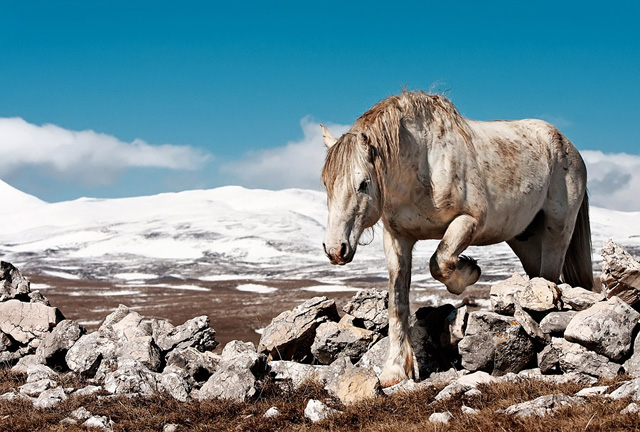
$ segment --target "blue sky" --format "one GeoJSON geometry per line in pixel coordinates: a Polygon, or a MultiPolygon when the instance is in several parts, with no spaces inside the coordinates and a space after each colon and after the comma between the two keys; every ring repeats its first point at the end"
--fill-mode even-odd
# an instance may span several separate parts
{"type": "Polygon", "coordinates": [[[640,163],[640,7],[637,2],[392,2],[284,2],[42,1],[0,2],[0,151],[14,154],[0,163],[0,179],[50,202],[87,196],[118,197],[236,184],[252,187],[315,187],[323,152],[316,129],[319,122],[329,123],[339,133],[375,102],[403,88],[445,91],[466,117],[483,120],[535,117],[555,123],[586,154],[595,176],[593,189],[611,192],[611,186],[622,191],[615,208],[634,211],[637,204],[625,205],[622,193],[639,181],[640,163]]]}

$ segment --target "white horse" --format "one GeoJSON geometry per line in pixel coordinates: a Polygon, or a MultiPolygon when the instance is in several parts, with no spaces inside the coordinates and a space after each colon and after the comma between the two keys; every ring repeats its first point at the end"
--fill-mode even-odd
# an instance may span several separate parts
{"type": "Polygon", "coordinates": [[[557,283],[562,278],[567,284],[592,289],[593,281],[585,164],[574,145],[553,126],[540,120],[501,121],[481,122],[463,118],[447,98],[418,91],[404,91],[379,102],[357,120],[352,128],[337,141],[323,125],[323,138],[328,150],[321,177],[328,193],[328,227],[323,247],[332,264],[345,265],[353,259],[362,231],[382,220],[384,228],[383,240],[389,275],[389,348],[387,360],[380,378],[382,386],[389,386],[413,376],[413,352],[409,335],[409,295],[413,245],[423,239],[442,239],[430,261],[430,273],[456,295],[478,280],[481,272],[476,261],[460,254],[470,245],[487,245],[506,241],[519,258],[527,274],[532,277],[540,276],[557,283]]]}

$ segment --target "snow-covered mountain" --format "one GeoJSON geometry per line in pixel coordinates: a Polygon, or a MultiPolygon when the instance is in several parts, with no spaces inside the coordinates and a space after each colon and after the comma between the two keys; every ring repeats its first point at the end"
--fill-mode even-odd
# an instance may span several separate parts
{"type": "MultiPolygon", "coordinates": [[[[129,281],[137,279],[168,277],[206,281],[245,277],[250,278],[314,279],[328,283],[343,283],[352,278],[387,277],[379,229],[370,245],[360,247],[352,264],[341,267],[331,266],[323,254],[321,245],[326,225],[325,194],[316,191],[293,189],[279,191],[257,190],[232,187],[120,199],[82,199],[57,203],[47,203],[17,190],[0,180],[0,257],[29,272],[64,277],[129,281]]],[[[640,247],[640,212],[628,213],[592,208],[591,214],[595,262],[599,260],[600,247],[606,238],[612,238],[621,245],[634,248],[640,247]]],[[[471,248],[467,253],[480,261],[484,276],[508,276],[521,266],[506,244],[492,246],[471,248]]],[[[414,283],[434,284],[428,272],[428,260],[437,242],[428,241],[419,243],[414,255],[414,283]]]]}

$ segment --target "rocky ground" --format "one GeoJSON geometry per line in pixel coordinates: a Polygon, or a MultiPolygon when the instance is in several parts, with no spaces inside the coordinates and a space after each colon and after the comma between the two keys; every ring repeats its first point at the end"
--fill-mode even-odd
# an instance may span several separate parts
{"type": "MultiPolygon", "coordinates": [[[[640,342],[637,307],[640,296],[640,264],[616,244],[606,243],[603,249],[602,293],[517,275],[493,285],[490,291],[491,310],[473,310],[465,304],[421,307],[412,314],[411,329],[416,378],[382,390],[378,378],[385,361],[388,322],[386,291],[371,289],[359,291],[338,309],[335,300],[322,296],[313,297],[283,311],[265,326],[257,343],[238,340],[228,341],[220,353],[214,351],[220,342],[208,316],[200,315],[175,325],[165,319],[142,315],[136,307],[118,306],[93,331],[66,317],[41,294],[30,290],[29,281],[8,263],[2,263],[2,293],[0,299],[0,359],[13,367],[9,375],[16,385],[3,385],[0,407],[25,403],[45,411],[95,393],[97,398],[126,397],[141,400],[162,396],[187,404],[224,400],[241,404],[259,400],[264,393],[297,392],[318,385],[317,393],[305,395],[301,422],[329,421],[350,414],[350,407],[399,394],[420,394],[429,398],[421,403],[429,409],[428,425],[450,423],[492,410],[494,416],[513,419],[549,418],[558,413],[578,412],[593,400],[614,402],[620,416],[638,416],[640,396],[640,342]],[[485,399],[491,388],[514,389],[521,387],[536,387],[530,399],[489,407],[485,399]]],[[[58,421],[67,424],[97,425],[105,429],[118,429],[117,422],[80,410],[58,421]]],[[[5,414],[1,421],[11,425],[19,415],[5,414]]],[[[277,406],[269,413],[266,418],[278,418],[277,406]]]]}

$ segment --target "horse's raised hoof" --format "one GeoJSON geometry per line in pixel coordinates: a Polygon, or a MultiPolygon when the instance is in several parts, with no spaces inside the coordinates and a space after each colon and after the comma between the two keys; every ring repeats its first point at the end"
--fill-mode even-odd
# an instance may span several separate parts
{"type": "Polygon", "coordinates": [[[455,271],[451,275],[450,279],[445,284],[448,291],[454,294],[460,294],[464,291],[466,287],[472,285],[477,282],[481,274],[481,271],[475,259],[462,255],[458,258],[458,263],[455,271]]]}

